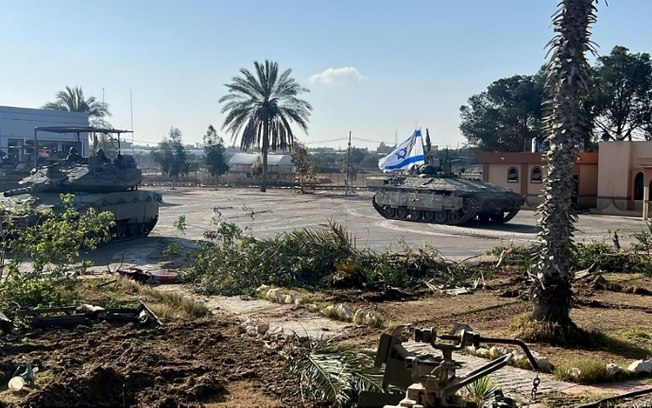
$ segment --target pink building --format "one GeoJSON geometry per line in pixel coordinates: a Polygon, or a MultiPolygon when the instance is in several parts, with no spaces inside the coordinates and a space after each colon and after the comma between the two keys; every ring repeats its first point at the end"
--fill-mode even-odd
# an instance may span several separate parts
{"type": "MultiPolygon", "coordinates": [[[[652,141],[610,141],[599,143],[599,153],[580,152],[575,167],[574,174],[577,184],[575,198],[578,208],[591,209],[604,214],[621,214],[640,215],[642,211],[645,187],[649,187],[648,200],[652,199],[652,141]]],[[[542,153],[530,153],[524,152],[502,153],[480,152],[479,161],[483,167],[482,180],[509,188],[522,194],[528,207],[534,207],[542,201],[540,196],[542,185],[542,178],[545,173],[545,165],[542,153]]]]}
{"type": "Polygon", "coordinates": [[[600,213],[619,214],[634,211],[640,214],[642,209],[644,194],[644,187],[652,187],[652,141],[636,141],[632,142],[620,141],[611,141],[599,143],[599,162],[597,200],[596,208],[600,213]]]}
{"type": "MultiPolygon", "coordinates": [[[[545,173],[545,165],[542,153],[515,152],[504,153],[480,152],[478,158],[483,167],[482,180],[508,188],[523,195],[525,199],[525,207],[535,207],[542,202],[541,194],[543,177],[545,173]]],[[[598,194],[598,153],[581,152],[575,165],[574,176],[577,188],[574,195],[574,200],[578,208],[584,209],[595,208],[598,194]]]]}

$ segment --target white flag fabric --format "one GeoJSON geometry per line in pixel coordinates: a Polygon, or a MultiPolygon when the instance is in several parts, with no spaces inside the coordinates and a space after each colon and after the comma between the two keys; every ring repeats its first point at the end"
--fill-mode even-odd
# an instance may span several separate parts
{"type": "Polygon", "coordinates": [[[379,168],[384,172],[388,172],[411,169],[411,167],[425,163],[424,151],[421,130],[419,128],[408,138],[397,146],[390,154],[379,160],[379,168]]]}

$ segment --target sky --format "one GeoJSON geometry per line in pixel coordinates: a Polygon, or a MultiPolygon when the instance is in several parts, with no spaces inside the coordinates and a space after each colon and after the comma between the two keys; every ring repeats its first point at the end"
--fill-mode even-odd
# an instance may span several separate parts
{"type": "MultiPolygon", "coordinates": [[[[234,136],[220,129],[224,119],[218,99],[227,93],[225,85],[244,68],[252,70],[254,61],[274,60],[281,70],[292,69],[292,76],[310,92],[302,95],[313,107],[307,134],[296,127],[297,139],[311,147],[345,148],[350,130],[353,146],[375,149],[381,141],[391,145],[406,138],[417,127],[428,128],[434,145],[456,147],[466,143],[459,130],[459,109],[472,95],[480,93],[494,80],[518,74],[533,74],[545,63],[546,44],[553,34],[550,18],[559,0],[246,0],[91,0],[0,0],[0,105],[35,108],[54,100],[57,92],[67,86],[81,86],[85,94],[107,102],[113,115],[109,120],[115,128],[133,128],[136,144],[156,144],[175,126],[182,131],[184,143],[199,143],[211,123],[230,146],[234,136]]],[[[652,0],[599,0],[598,19],[591,32],[600,54],[608,54],[615,45],[622,45],[634,52],[652,52],[652,0]]]]}

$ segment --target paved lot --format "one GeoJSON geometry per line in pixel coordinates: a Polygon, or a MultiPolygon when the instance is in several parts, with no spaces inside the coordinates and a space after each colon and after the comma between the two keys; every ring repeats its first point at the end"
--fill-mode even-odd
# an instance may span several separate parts
{"type": "MultiPolygon", "coordinates": [[[[373,208],[370,202],[371,193],[362,192],[355,196],[346,197],[340,192],[323,192],[302,195],[288,189],[271,189],[265,194],[253,189],[180,189],[174,190],[162,190],[164,205],[161,209],[159,223],[151,235],[160,237],[181,236],[180,232],[174,227],[179,215],[185,215],[187,226],[186,239],[200,239],[205,231],[211,229],[214,208],[219,210],[224,217],[244,227],[250,227],[255,236],[271,236],[298,228],[323,226],[330,219],[342,224],[356,237],[358,246],[381,250],[390,245],[396,247],[403,242],[415,248],[427,243],[438,249],[446,256],[468,256],[479,255],[498,245],[533,242],[536,238],[536,216],[533,211],[523,210],[507,224],[496,226],[453,226],[426,224],[383,219],[373,208]]],[[[647,228],[643,222],[638,218],[584,214],[579,217],[577,241],[610,240],[610,231],[618,230],[623,244],[632,240],[631,234],[647,228]]]]}

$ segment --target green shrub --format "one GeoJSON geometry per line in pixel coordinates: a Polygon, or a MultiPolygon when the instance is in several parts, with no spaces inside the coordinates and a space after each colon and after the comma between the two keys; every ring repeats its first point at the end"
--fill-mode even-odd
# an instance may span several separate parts
{"type": "Polygon", "coordinates": [[[191,268],[181,275],[187,281],[198,283],[199,290],[205,293],[235,294],[250,293],[263,284],[281,287],[299,287],[311,290],[328,287],[364,288],[368,287],[381,288],[389,286],[412,287],[425,277],[445,274],[449,279],[462,279],[466,272],[462,266],[453,273],[443,261],[438,252],[427,246],[415,252],[403,243],[403,253],[394,253],[387,250],[381,253],[356,248],[355,239],[342,226],[330,220],[325,227],[317,229],[305,228],[283,233],[271,238],[254,238],[241,228],[217,215],[215,229],[205,234],[206,240],[200,243],[200,249],[190,254],[191,268]]]}

